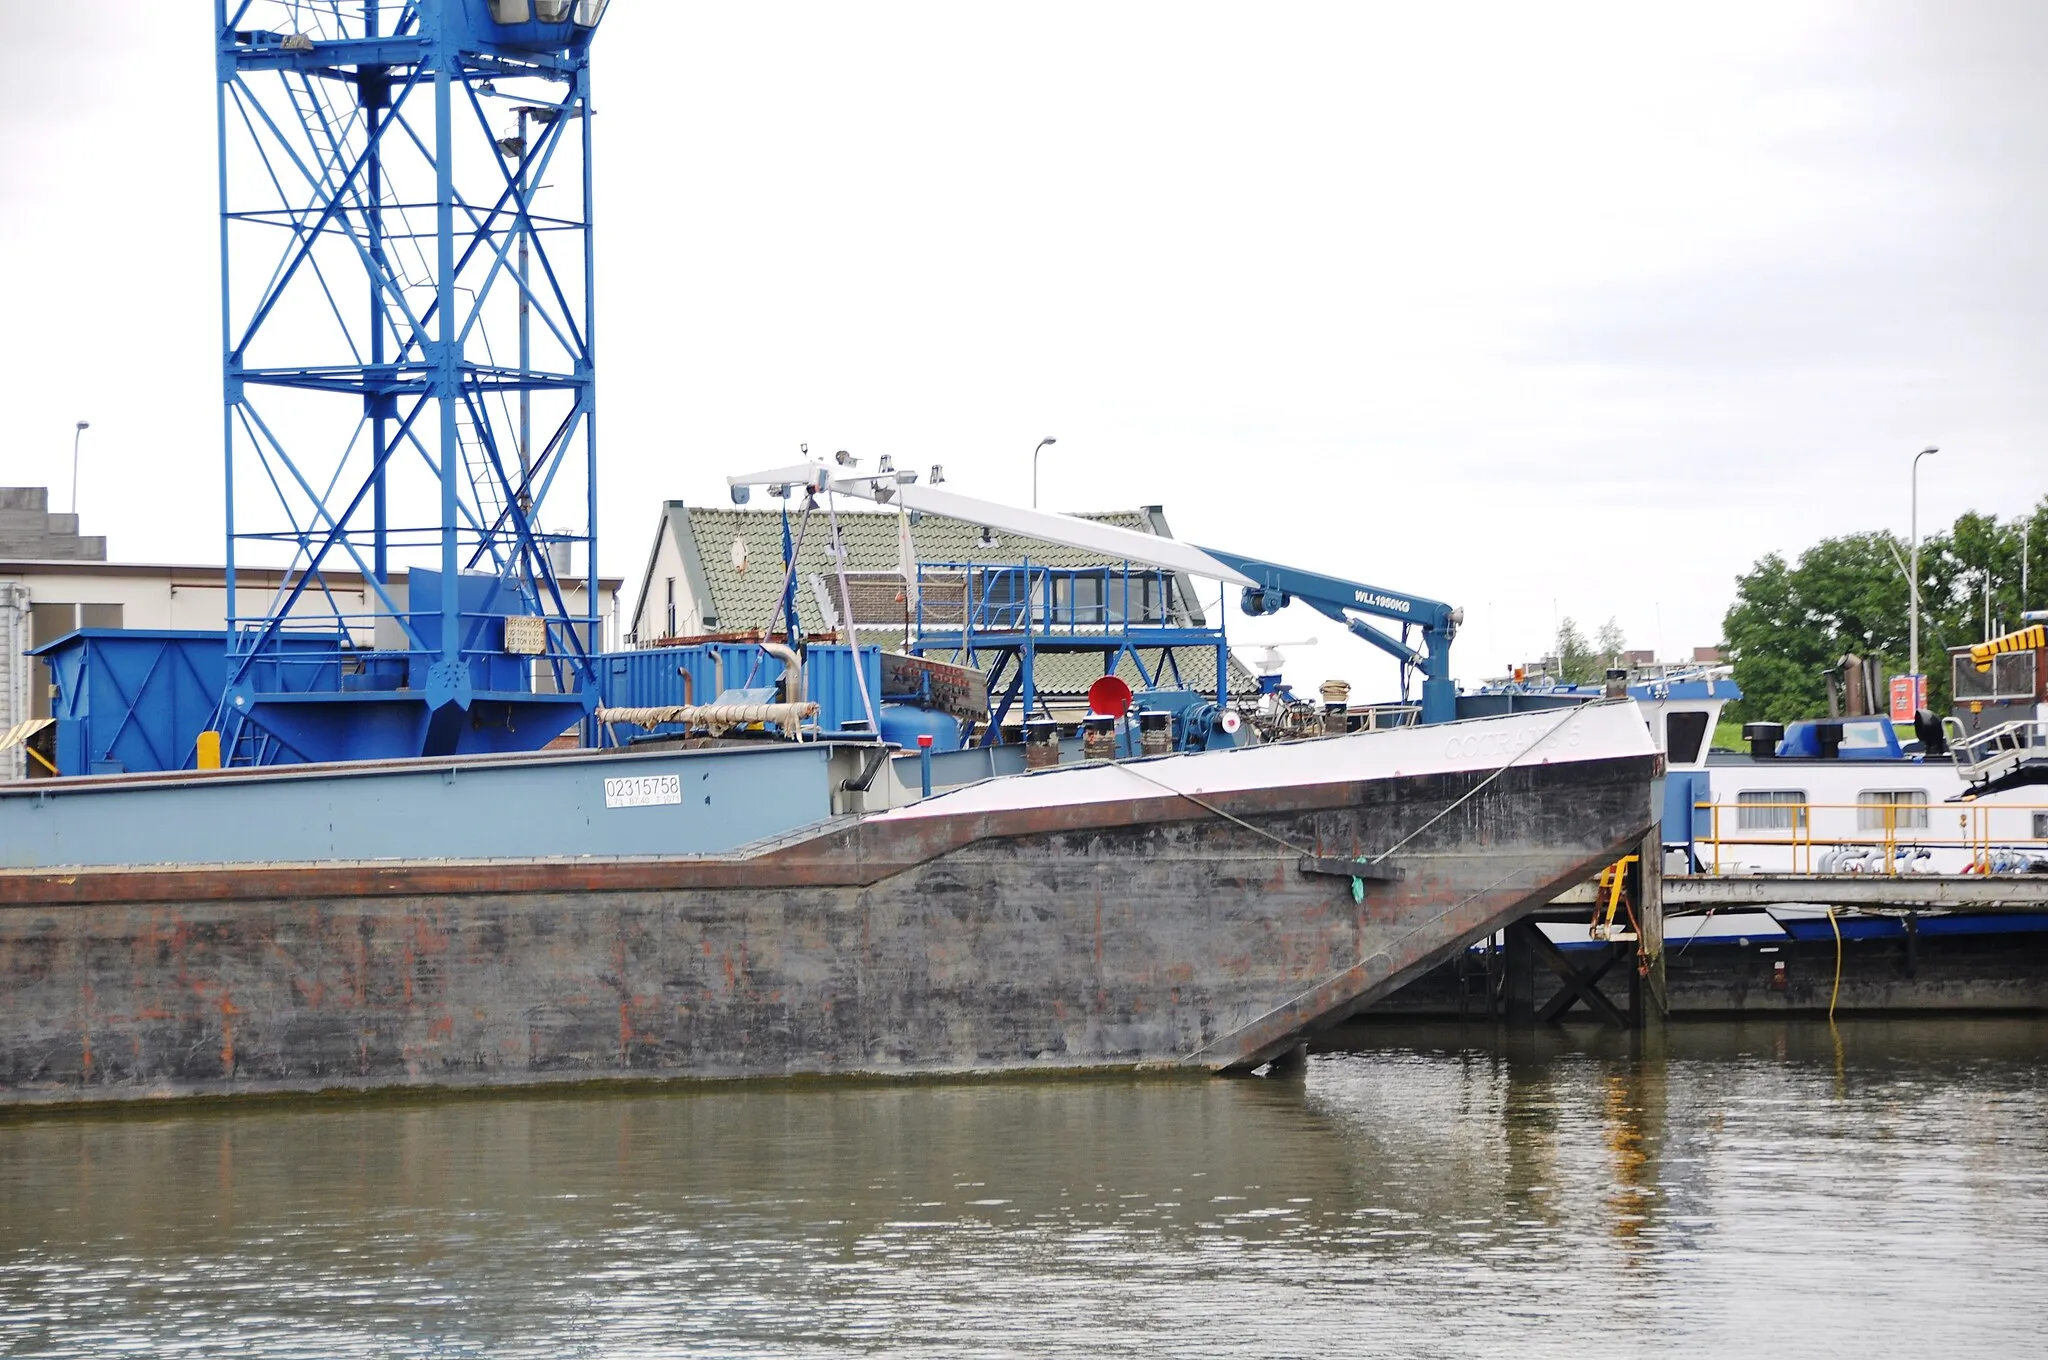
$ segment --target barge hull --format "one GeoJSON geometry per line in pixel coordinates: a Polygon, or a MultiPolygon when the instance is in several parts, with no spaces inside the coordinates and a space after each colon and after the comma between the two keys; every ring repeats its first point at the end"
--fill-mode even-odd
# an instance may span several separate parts
{"type": "Polygon", "coordinates": [[[416,1086],[483,1086],[645,1078],[951,1073],[1186,1064],[1218,1070],[1258,1064],[1379,997],[1634,845],[1648,827],[1654,754],[1220,794],[850,821],[740,855],[706,859],[225,867],[0,873],[0,1104],[416,1086]],[[1363,859],[1401,842],[1393,881],[1330,874],[1328,861],[1363,859]]]}

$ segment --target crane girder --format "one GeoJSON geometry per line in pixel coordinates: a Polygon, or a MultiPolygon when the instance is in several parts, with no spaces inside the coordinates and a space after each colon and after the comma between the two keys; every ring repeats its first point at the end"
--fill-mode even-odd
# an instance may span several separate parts
{"type": "Polygon", "coordinates": [[[1347,628],[1351,633],[1422,673],[1423,722],[1432,723],[1454,719],[1457,693],[1449,672],[1449,645],[1462,621],[1462,611],[1443,602],[1295,568],[1207,546],[1202,551],[1255,581],[1245,592],[1245,610],[1252,614],[1272,613],[1295,599],[1347,628]],[[1397,623],[1420,628],[1422,647],[1416,648],[1363,620],[1360,615],[1397,623]]]}

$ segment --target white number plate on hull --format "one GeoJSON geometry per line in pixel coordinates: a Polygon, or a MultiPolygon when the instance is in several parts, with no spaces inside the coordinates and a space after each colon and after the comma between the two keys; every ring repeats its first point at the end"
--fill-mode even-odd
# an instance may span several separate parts
{"type": "Polygon", "coordinates": [[[604,780],[605,804],[607,808],[637,807],[681,804],[680,776],[675,774],[662,775],[610,778],[604,780]]]}

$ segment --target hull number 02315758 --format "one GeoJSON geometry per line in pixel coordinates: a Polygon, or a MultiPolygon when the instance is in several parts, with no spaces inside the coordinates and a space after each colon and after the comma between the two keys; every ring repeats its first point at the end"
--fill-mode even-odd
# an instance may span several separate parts
{"type": "Polygon", "coordinates": [[[669,774],[611,778],[604,779],[605,804],[607,808],[634,807],[681,804],[680,775],[669,774]]]}

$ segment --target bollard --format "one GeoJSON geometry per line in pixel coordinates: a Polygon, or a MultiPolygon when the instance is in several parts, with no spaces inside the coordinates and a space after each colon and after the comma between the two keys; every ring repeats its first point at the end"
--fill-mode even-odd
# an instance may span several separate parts
{"type": "Polygon", "coordinates": [[[1059,733],[1058,724],[1050,719],[1031,719],[1023,724],[1026,769],[1042,769],[1058,766],[1060,758],[1059,733]]]}
{"type": "Polygon", "coordinates": [[[922,797],[929,799],[932,795],[932,761],[934,738],[931,734],[920,734],[917,738],[920,759],[921,791],[922,797]]]}
{"type": "Polygon", "coordinates": [[[1117,743],[1115,717],[1091,714],[1083,722],[1083,758],[1089,760],[1115,760],[1117,743]]]}
{"type": "Polygon", "coordinates": [[[1172,750],[1171,714],[1163,711],[1144,711],[1139,714],[1142,754],[1147,757],[1170,754],[1172,750]]]}

